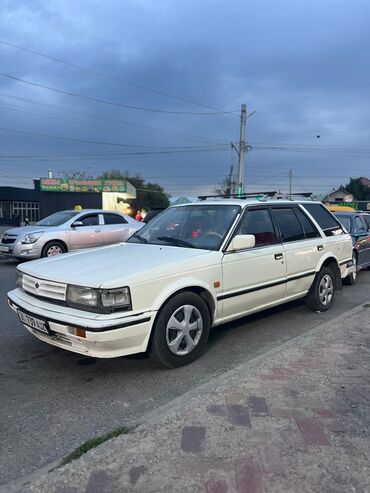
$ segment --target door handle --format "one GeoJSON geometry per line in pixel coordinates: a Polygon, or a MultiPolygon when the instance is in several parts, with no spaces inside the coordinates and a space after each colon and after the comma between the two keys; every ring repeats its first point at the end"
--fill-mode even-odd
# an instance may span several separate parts
{"type": "Polygon", "coordinates": [[[100,233],[101,231],[102,230],[98,229],[93,232],[97,233],[100,233]]]}
{"type": "Polygon", "coordinates": [[[317,248],[318,251],[320,251],[324,250],[324,246],[322,245],[318,245],[317,248]]]}
{"type": "Polygon", "coordinates": [[[283,253],[279,253],[274,255],[275,259],[276,260],[280,260],[284,258],[284,257],[283,253]]]}

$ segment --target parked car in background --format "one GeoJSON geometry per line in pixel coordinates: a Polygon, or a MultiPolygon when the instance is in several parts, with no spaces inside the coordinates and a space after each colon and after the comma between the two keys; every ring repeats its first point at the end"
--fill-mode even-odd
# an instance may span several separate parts
{"type": "Polygon", "coordinates": [[[348,279],[349,284],[353,284],[356,280],[358,270],[365,268],[370,266],[370,214],[358,212],[347,212],[343,211],[334,213],[339,220],[350,234],[352,238],[353,246],[353,259],[356,265],[356,269],[348,279]]]}
{"type": "Polygon", "coordinates": [[[8,293],[9,306],[17,313],[24,326],[36,337],[49,344],[92,357],[110,358],[148,351],[153,360],[166,367],[178,367],[194,361],[205,350],[210,328],[295,299],[305,298],[309,309],[321,312],[328,310],[334,302],[336,289],[342,289],[342,279],[350,275],[353,269],[351,238],[338,221],[321,203],[315,202],[237,200],[223,199],[169,207],[123,244],[21,264],[17,268],[17,288],[8,293]]]}
{"type": "Polygon", "coordinates": [[[131,235],[143,226],[142,222],[137,222],[132,218],[119,212],[108,211],[97,209],[86,209],[81,211],[69,210],[61,211],[45,218],[33,226],[27,226],[9,229],[0,238],[0,254],[19,259],[36,259],[42,257],[48,257],[76,250],[97,247],[126,241],[131,235]]]}

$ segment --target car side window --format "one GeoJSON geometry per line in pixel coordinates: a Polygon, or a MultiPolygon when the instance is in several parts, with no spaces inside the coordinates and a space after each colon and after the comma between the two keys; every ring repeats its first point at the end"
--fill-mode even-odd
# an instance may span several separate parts
{"type": "Polygon", "coordinates": [[[81,221],[83,224],[83,226],[92,226],[99,225],[99,218],[98,214],[90,214],[77,219],[77,221],[81,221]]]}
{"type": "Polygon", "coordinates": [[[258,247],[271,245],[279,243],[271,217],[267,209],[253,209],[246,212],[240,224],[236,234],[247,234],[254,235],[256,240],[255,246],[258,247]]]}
{"type": "Polygon", "coordinates": [[[117,214],[109,213],[104,213],[103,215],[104,219],[104,223],[105,225],[120,224],[127,224],[127,222],[125,218],[117,214]]]}
{"type": "Polygon", "coordinates": [[[362,219],[358,216],[356,216],[355,219],[355,230],[357,233],[360,229],[361,230],[367,229],[362,221],[362,219]]]}
{"type": "Polygon", "coordinates": [[[305,235],[306,239],[312,238],[316,238],[321,236],[317,229],[311,222],[303,212],[298,208],[294,208],[295,212],[303,228],[305,235]]]}
{"type": "Polygon", "coordinates": [[[305,235],[303,231],[302,227],[293,209],[291,208],[284,208],[280,209],[273,209],[273,215],[280,230],[282,237],[283,242],[290,242],[297,241],[305,239],[305,235]]]}
{"type": "Polygon", "coordinates": [[[336,236],[345,233],[340,224],[336,219],[322,204],[316,203],[304,203],[303,206],[315,220],[319,225],[324,232],[326,236],[336,236]]]}
{"type": "Polygon", "coordinates": [[[370,214],[367,214],[363,216],[363,218],[366,224],[368,230],[370,230],[370,214]]]}

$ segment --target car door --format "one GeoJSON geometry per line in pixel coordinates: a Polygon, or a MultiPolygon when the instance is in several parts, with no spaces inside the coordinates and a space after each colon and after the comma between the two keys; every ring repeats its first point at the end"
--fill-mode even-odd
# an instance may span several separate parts
{"type": "Polygon", "coordinates": [[[364,219],[359,215],[354,216],[354,230],[355,242],[354,246],[358,252],[358,266],[367,266],[370,262],[370,234],[368,230],[367,224],[364,219]]]}
{"type": "Polygon", "coordinates": [[[104,225],[102,226],[103,236],[103,240],[104,244],[110,244],[119,243],[127,240],[130,235],[130,226],[128,222],[122,215],[114,213],[107,212],[106,214],[104,211],[103,215],[104,225]]]}
{"type": "Polygon", "coordinates": [[[98,213],[87,213],[75,219],[70,228],[69,240],[70,245],[69,249],[72,250],[96,247],[103,245],[103,241],[102,224],[101,226],[102,219],[98,213]],[[73,226],[74,222],[83,223],[77,226],[73,226]]]}
{"type": "Polygon", "coordinates": [[[223,302],[223,317],[233,319],[235,315],[245,313],[276,302],[284,297],[286,278],[286,269],[285,254],[267,207],[259,207],[257,208],[250,208],[246,210],[237,229],[235,234],[253,234],[256,239],[256,247],[240,251],[230,252],[226,251],[222,260],[223,280],[223,294],[217,298],[223,302]]]}
{"type": "Polygon", "coordinates": [[[285,296],[288,298],[294,296],[305,293],[311,286],[315,276],[317,267],[324,252],[325,248],[325,242],[318,230],[304,212],[297,206],[277,206],[272,208],[272,213],[283,242],[283,249],[285,254],[287,267],[287,284],[285,296]]]}

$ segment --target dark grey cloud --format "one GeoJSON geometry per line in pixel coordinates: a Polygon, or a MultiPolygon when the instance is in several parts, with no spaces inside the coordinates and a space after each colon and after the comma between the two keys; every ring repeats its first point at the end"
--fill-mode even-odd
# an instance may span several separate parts
{"type": "MultiPolygon", "coordinates": [[[[107,74],[214,108],[237,109],[243,103],[256,112],[248,121],[247,136],[254,149],[247,154],[246,179],[251,188],[287,188],[289,168],[293,169],[296,187],[322,192],[347,181],[350,175],[367,175],[370,152],[368,134],[370,126],[369,107],[370,65],[368,61],[370,4],[366,1],[321,0],[252,0],[155,1],[139,0],[106,2],[61,0],[8,1],[1,5],[0,28],[2,40],[62,58],[107,74]]],[[[238,141],[238,115],[210,116],[172,115],[137,111],[95,103],[45,90],[0,77],[0,127],[72,138],[158,148],[238,141]]],[[[113,156],[114,152],[127,151],[116,147],[74,142],[0,131],[1,155],[30,155],[103,153],[103,156],[0,160],[0,182],[27,185],[27,177],[44,175],[50,166],[55,173],[84,169],[93,174],[108,169],[120,167],[161,183],[174,195],[210,192],[228,171],[233,158],[229,149],[209,152],[113,156]]],[[[1,71],[24,79],[94,97],[133,105],[182,111],[207,111],[204,108],[107,78],[102,77],[0,44],[1,71]]]]}

